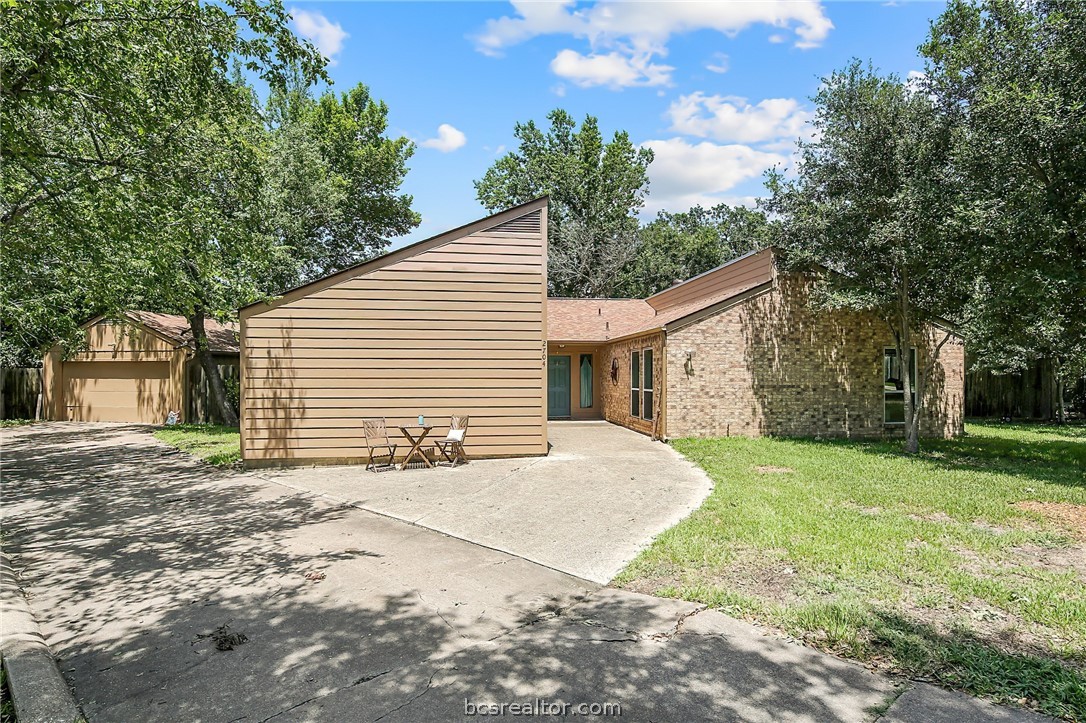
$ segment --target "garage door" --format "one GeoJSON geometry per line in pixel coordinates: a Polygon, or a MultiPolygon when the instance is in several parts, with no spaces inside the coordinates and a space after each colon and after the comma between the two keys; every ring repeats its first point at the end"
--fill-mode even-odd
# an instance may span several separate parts
{"type": "Polygon", "coordinates": [[[169,362],[65,362],[64,367],[67,413],[67,418],[72,421],[97,421],[163,423],[168,412],[169,362]]]}

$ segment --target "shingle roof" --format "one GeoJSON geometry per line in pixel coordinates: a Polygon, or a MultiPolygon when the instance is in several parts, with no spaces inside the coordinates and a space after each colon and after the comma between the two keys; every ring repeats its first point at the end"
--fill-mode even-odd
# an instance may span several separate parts
{"type": "Polygon", "coordinates": [[[590,299],[548,298],[547,303],[547,335],[550,340],[595,342],[608,340],[632,333],[650,323],[656,313],[643,299],[590,299]]]}
{"type": "Polygon", "coordinates": [[[654,330],[744,293],[763,284],[759,281],[719,294],[698,299],[689,303],[662,310],[658,312],[643,299],[589,299],[549,298],[547,302],[547,340],[575,342],[594,342],[607,341],[625,336],[654,330]]]}
{"type": "MultiPolygon", "coordinates": [[[[181,345],[193,348],[194,344],[190,327],[186,316],[133,310],[124,313],[129,318],[166,337],[181,345]]],[[[212,353],[240,353],[240,348],[237,323],[224,324],[209,318],[205,320],[205,330],[212,353]]]]}

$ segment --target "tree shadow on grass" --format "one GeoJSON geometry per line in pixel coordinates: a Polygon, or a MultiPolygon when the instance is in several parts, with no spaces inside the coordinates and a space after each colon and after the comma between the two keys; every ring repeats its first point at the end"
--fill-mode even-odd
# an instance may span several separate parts
{"type": "MultiPolygon", "coordinates": [[[[1041,483],[1086,489],[1086,441],[1080,442],[1057,439],[1047,440],[1011,440],[981,435],[969,435],[951,439],[922,439],[919,455],[914,458],[916,463],[928,465],[935,470],[970,470],[1026,478],[1041,483]]],[[[846,448],[882,457],[891,456],[908,459],[903,450],[903,443],[896,441],[854,441],[835,439],[822,440],[797,438],[788,440],[796,444],[812,446],[812,452],[818,448],[846,448]]]]}

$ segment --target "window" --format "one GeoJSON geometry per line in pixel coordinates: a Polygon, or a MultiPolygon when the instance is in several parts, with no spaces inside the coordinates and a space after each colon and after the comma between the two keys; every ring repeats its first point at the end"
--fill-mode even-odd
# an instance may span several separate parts
{"type": "Polygon", "coordinates": [[[654,388],[653,365],[653,352],[651,348],[631,352],[631,397],[630,412],[631,416],[651,420],[653,416],[654,388]]]}
{"type": "Polygon", "coordinates": [[[643,350],[643,382],[642,386],[643,392],[643,396],[642,415],[645,420],[651,420],[653,417],[653,394],[654,390],[653,369],[653,350],[650,348],[643,350]]]}
{"type": "MultiPolygon", "coordinates": [[[[889,425],[903,425],[905,421],[904,391],[903,370],[895,348],[886,348],[884,352],[884,424],[889,425]]],[[[916,349],[912,348],[910,352],[910,359],[912,386],[911,398],[915,409],[916,395],[916,349]]]]}
{"type": "Polygon", "coordinates": [[[593,379],[592,358],[592,354],[582,354],[580,357],[580,408],[590,408],[593,406],[593,379]]]}

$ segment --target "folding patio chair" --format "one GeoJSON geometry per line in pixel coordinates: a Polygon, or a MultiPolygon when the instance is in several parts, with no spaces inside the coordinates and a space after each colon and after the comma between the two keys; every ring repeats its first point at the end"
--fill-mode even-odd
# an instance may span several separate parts
{"type": "Polygon", "coordinates": [[[455,467],[460,461],[467,463],[469,460],[464,450],[463,444],[467,431],[469,420],[469,416],[452,416],[449,431],[445,439],[436,441],[435,448],[440,451],[445,460],[455,467]]]}
{"type": "Polygon", "coordinates": [[[369,459],[365,469],[372,469],[376,474],[378,466],[374,459],[387,457],[387,463],[382,466],[389,467],[393,466],[397,445],[389,442],[385,418],[365,418],[363,422],[364,433],[369,453],[369,459]],[[383,448],[388,453],[379,453],[383,448]]]}

